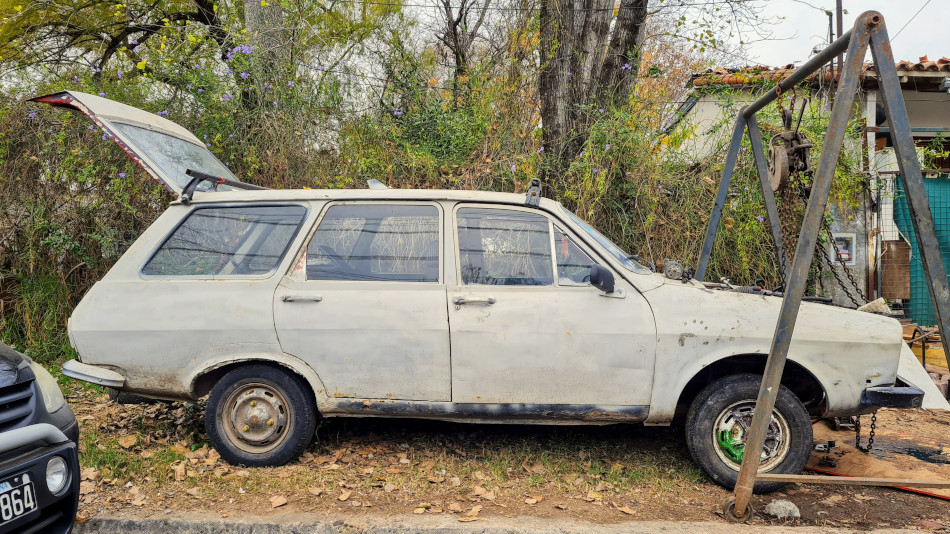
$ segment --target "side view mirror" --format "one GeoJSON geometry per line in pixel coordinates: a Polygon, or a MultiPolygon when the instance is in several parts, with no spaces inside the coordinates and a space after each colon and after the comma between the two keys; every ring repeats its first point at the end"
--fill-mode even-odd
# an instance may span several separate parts
{"type": "Polygon", "coordinates": [[[590,282],[592,286],[606,293],[613,293],[615,288],[615,280],[612,271],[598,264],[592,264],[590,272],[590,282]]]}

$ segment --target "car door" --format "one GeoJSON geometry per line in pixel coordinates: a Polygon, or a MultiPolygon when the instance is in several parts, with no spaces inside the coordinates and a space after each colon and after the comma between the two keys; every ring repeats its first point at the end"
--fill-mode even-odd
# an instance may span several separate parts
{"type": "Polygon", "coordinates": [[[280,282],[274,300],[276,327],[282,350],[307,361],[320,376],[332,397],[450,401],[450,365],[448,321],[440,259],[442,255],[442,207],[436,203],[374,202],[340,202],[327,205],[294,270],[280,282]]]}
{"type": "Polygon", "coordinates": [[[486,207],[479,205],[461,205],[455,208],[457,285],[448,288],[452,355],[452,398],[455,403],[473,403],[644,406],[650,403],[656,337],[652,313],[647,302],[633,287],[617,276],[618,298],[606,297],[589,284],[589,272],[595,256],[540,210],[516,207],[486,207]]]}

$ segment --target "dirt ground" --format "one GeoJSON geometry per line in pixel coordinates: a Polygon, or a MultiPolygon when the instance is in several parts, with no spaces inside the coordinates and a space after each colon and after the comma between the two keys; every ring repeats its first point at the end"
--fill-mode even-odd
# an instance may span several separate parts
{"type": "MultiPolygon", "coordinates": [[[[79,523],[97,515],[121,513],[145,518],[190,512],[219,514],[221,518],[299,512],[357,517],[415,514],[451,514],[461,521],[491,520],[498,517],[564,518],[599,523],[656,520],[717,521],[719,505],[730,492],[712,483],[692,464],[680,429],[619,425],[603,427],[572,427],[509,425],[473,425],[398,419],[328,419],[320,423],[315,441],[299,462],[276,468],[244,468],[227,465],[207,444],[201,404],[175,403],[120,405],[100,391],[76,386],[64,388],[80,422],[82,478],[79,523]]],[[[862,529],[900,527],[950,533],[950,501],[886,488],[811,485],[787,487],[784,491],[755,497],[753,507],[760,512],[773,499],[787,499],[797,504],[803,517],[798,524],[862,529]]],[[[912,432],[927,453],[933,472],[950,480],[950,451],[945,444],[950,433],[950,413],[887,411],[878,414],[879,434],[912,432]]],[[[886,437],[879,437],[879,457],[895,454],[886,437]]],[[[757,512],[752,523],[764,524],[777,522],[757,512]]]]}

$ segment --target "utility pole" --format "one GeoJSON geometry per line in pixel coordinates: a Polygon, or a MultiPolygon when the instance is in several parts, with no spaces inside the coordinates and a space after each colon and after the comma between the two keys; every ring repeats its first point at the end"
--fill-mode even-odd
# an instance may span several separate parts
{"type": "MultiPolygon", "coordinates": [[[[836,32],[835,39],[841,36],[843,32],[843,17],[842,0],[836,0],[836,32]]],[[[836,76],[840,79],[843,63],[843,54],[838,54],[836,61],[837,68],[832,73],[832,83],[836,93],[840,80],[836,80],[836,76]]],[[[833,101],[834,94],[832,94],[832,103],[833,101]]]]}

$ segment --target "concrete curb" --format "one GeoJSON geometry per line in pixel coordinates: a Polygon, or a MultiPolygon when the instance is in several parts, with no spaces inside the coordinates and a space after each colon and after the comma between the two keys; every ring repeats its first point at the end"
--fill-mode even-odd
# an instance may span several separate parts
{"type": "MultiPolygon", "coordinates": [[[[312,514],[285,514],[280,516],[223,519],[219,516],[191,516],[156,518],[112,517],[95,517],[74,528],[74,534],[226,534],[559,534],[650,534],[660,532],[670,534],[694,534],[698,532],[713,534],[750,534],[764,532],[771,534],[791,534],[816,533],[841,534],[864,531],[809,526],[805,527],[754,525],[739,525],[722,522],[647,522],[633,521],[608,525],[602,525],[572,520],[568,521],[521,517],[515,518],[489,517],[484,521],[461,522],[454,516],[429,517],[411,516],[400,516],[389,518],[337,518],[312,514]]],[[[916,530],[884,529],[869,531],[875,534],[917,533],[916,530]]]]}

